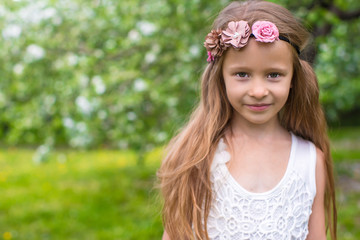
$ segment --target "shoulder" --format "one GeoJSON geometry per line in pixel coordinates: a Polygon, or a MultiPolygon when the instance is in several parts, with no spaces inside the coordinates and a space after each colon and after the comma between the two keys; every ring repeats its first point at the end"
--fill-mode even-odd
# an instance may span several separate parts
{"type": "Polygon", "coordinates": [[[312,209],[312,213],[309,220],[309,234],[307,239],[312,240],[320,240],[318,239],[326,240],[326,234],[325,215],[324,200],[326,180],[326,161],[324,153],[318,148],[316,148],[316,189],[317,189],[315,198],[313,204],[312,209]]]}
{"type": "Polygon", "coordinates": [[[314,143],[308,140],[306,140],[300,137],[295,135],[297,140],[298,150],[297,154],[300,154],[302,157],[301,162],[304,163],[303,159],[309,159],[308,163],[310,163],[311,168],[309,169],[313,169],[313,174],[315,175],[316,179],[316,185],[318,188],[318,180],[325,180],[326,172],[326,161],[325,156],[323,152],[320,148],[316,147],[314,143]]]}
{"type": "Polygon", "coordinates": [[[325,158],[323,152],[317,147],[315,145],[312,141],[306,140],[299,136],[295,135],[294,136],[295,145],[294,150],[294,167],[295,171],[299,174],[308,185],[313,197],[315,197],[316,193],[319,189],[320,182],[317,180],[322,180],[325,172],[325,158]]]}
{"type": "Polygon", "coordinates": [[[317,147],[316,148],[316,170],[315,174],[316,178],[316,185],[319,192],[324,192],[325,188],[326,174],[326,162],[325,156],[322,150],[317,147]]]}
{"type": "Polygon", "coordinates": [[[307,171],[310,169],[315,169],[315,167],[317,156],[317,151],[318,151],[315,145],[312,141],[306,140],[303,138],[294,134],[292,134],[293,138],[293,143],[292,145],[294,152],[297,164],[300,165],[305,165],[304,167],[306,166],[307,171]]]}
{"type": "Polygon", "coordinates": [[[316,148],[316,155],[315,174],[315,179],[314,179],[316,191],[316,198],[323,198],[325,193],[326,183],[327,174],[326,171],[326,161],[325,156],[322,150],[317,147],[316,148]]]}
{"type": "Polygon", "coordinates": [[[295,140],[296,150],[296,155],[300,158],[302,163],[305,164],[304,159],[309,159],[306,162],[312,166],[311,168],[315,168],[315,164],[317,166],[319,161],[324,163],[324,155],[322,151],[317,147],[315,145],[312,141],[308,140],[296,135],[293,135],[295,140]]]}
{"type": "Polygon", "coordinates": [[[316,166],[324,169],[325,167],[325,156],[322,150],[317,147],[316,148],[316,166]]]}

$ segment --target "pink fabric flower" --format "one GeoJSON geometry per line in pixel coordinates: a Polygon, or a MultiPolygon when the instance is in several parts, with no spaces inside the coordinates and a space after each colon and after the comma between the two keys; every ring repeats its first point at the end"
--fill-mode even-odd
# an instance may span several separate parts
{"type": "Polygon", "coordinates": [[[211,30],[211,32],[206,36],[205,40],[204,45],[207,50],[208,54],[208,62],[214,61],[215,57],[220,56],[223,54],[224,50],[226,50],[226,47],[222,40],[221,35],[221,30],[219,29],[217,30],[211,30]]]}
{"type": "Polygon", "coordinates": [[[272,22],[266,21],[256,21],[252,26],[252,34],[255,36],[256,40],[256,41],[269,43],[270,42],[274,42],[274,41],[279,39],[279,32],[277,27],[272,22]]]}
{"type": "Polygon", "coordinates": [[[222,31],[222,37],[223,41],[227,46],[231,45],[236,48],[240,48],[245,46],[247,44],[250,34],[250,28],[247,22],[245,21],[232,21],[228,23],[228,25],[227,29],[222,31]]]}

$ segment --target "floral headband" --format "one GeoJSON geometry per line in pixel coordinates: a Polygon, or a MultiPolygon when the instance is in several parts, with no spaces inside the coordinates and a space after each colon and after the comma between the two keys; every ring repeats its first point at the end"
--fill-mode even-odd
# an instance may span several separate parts
{"type": "Polygon", "coordinates": [[[226,30],[216,29],[218,30],[213,30],[206,36],[205,40],[204,45],[208,52],[208,62],[214,61],[216,57],[220,57],[227,48],[231,46],[237,49],[244,47],[248,42],[249,37],[255,37],[256,41],[268,43],[273,42],[280,39],[289,43],[294,47],[298,54],[300,54],[300,50],[298,46],[290,41],[287,37],[281,36],[279,34],[278,28],[272,22],[266,21],[259,21],[255,22],[252,26],[252,32],[250,35],[250,27],[246,21],[230,21],[226,30]]]}

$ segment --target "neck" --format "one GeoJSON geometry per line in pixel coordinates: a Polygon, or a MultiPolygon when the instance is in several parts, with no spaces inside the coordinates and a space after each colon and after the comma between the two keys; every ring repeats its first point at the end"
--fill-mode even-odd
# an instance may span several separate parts
{"type": "Polygon", "coordinates": [[[275,118],[271,121],[264,124],[255,124],[244,121],[241,120],[243,119],[238,119],[235,115],[234,117],[231,121],[231,123],[230,128],[232,137],[238,138],[239,137],[244,137],[258,139],[263,139],[268,137],[272,138],[275,137],[284,136],[284,134],[288,135],[287,130],[282,126],[281,125],[278,119],[279,118],[275,118]]]}

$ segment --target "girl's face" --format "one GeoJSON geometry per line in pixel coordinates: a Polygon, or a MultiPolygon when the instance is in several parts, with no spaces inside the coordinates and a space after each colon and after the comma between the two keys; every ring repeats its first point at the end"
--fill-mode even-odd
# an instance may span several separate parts
{"type": "Polygon", "coordinates": [[[238,50],[233,49],[232,47],[228,49],[224,57],[223,68],[223,75],[228,99],[234,110],[234,120],[253,125],[260,125],[272,123],[279,121],[277,115],[287,101],[293,75],[293,62],[291,50],[291,45],[284,41],[279,40],[272,43],[263,43],[257,42],[252,37],[246,46],[238,50]]]}

